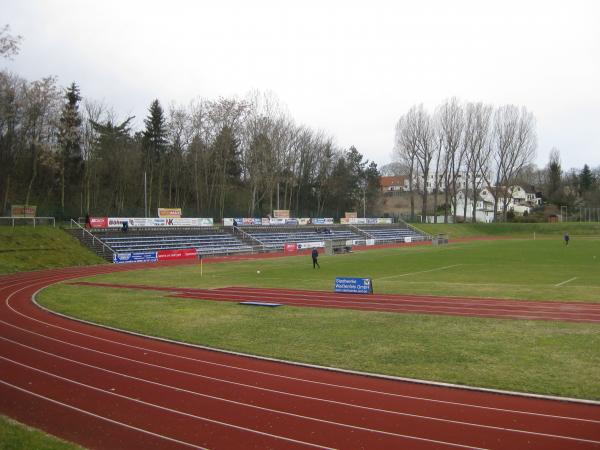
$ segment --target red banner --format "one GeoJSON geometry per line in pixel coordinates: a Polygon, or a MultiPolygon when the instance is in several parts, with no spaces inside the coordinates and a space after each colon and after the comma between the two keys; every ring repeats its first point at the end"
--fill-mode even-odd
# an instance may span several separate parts
{"type": "Polygon", "coordinates": [[[284,252],[297,252],[297,244],[293,243],[288,243],[284,244],[284,252]]]}
{"type": "Polygon", "coordinates": [[[108,218],[106,217],[90,217],[89,222],[89,226],[92,228],[107,228],[108,226],[108,218]]]}
{"type": "Polygon", "coordinates": [[[165,250],[160,250],[157,252],[158,260],[161,261],[165,261],[183,259],[197,259],[197,252],[195,248],[189,249],[165,250]]]}

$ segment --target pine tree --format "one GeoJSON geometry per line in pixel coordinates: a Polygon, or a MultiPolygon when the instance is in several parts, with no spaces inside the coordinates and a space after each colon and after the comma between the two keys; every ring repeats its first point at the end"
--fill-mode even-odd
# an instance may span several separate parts
{"type": "Polygon", "coordinates": [[[158,100],[156,98],[150,105],[148,117],[144,120],[145,128],[143,135],[143,145],[145,156],[144,169],[149,175],[148,206],[152,209],[152,198],[154,173],[156,168],[158,168],[158,182],[157,207],[161,206],[161,196],[165,163],[165,158],[168,144],[167,135],[166,120],[164,116],[164,112],[158,100]]]}
{"type": "Polygon", "coordinates": [[[78,86],[73,82],[67,89],[65,95],[66,101],[62,110],[59,126],[59,136],[58,138],[60,146],[59,161],[59,169],[61,193],[61,210],[64,215],[65,209],[65,192],[67,183],[71,188],[80,184],[82,178],[83,166],[81,147],[81,131],[82,120],[78,109],[81,98],[78,86]]]}
{"type": "Polygon", "coordinates": [[[594,182],[594,177],[592,172],[587,164],[585,164],[579,176],[579,181],[580,193],[588,192],[593,188],[594,182]]]}

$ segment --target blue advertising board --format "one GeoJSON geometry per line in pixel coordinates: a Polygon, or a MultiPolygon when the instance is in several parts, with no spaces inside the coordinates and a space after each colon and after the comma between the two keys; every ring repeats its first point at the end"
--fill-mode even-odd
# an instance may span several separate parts
{"type": "Polygon", "coordinates": [[[121,253],[117,253],[113,255],[113,263],[124,263],[147,262],[157,262],[157,252],[155,251],[153,252],[139,252],[121,253]]]}
{"type": "Polygon", "coordinates": [[[373,284],[371,279],[369,278],[340,277],[336,277],[335,282],[335,292],[346,293],[369,294],[373,294],[373,284]]]}

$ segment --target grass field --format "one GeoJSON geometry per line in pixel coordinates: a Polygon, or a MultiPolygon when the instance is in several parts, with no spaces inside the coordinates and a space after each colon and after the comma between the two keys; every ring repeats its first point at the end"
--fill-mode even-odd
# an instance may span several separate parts
{"type": "MultiPolygon", "coordinates": [[[[596,325],[541,321],[521,321],[332,310],[288,307],[265,310],[218,302],[167,298],[164,293],[154,291],[122,290],[63,284],[51,287],[41,293],[40,300],[44,305],[67,314],[114,326],[188,342],[297,361],[378,373],[495,388],[600,400],[600,327],[596,325]]],[[[377,292],[481,296],[535,300],[567,300],[600,301],[600,239],[574,239],[566,249],[559,236],[553,239],[533,240],[516,239],[459,243],[438,247],[426,246],[359,252],[353,254],[321,257],[322,270],[313,270],[308,256],[209,264],[204,265],[202,278],[198,265],[106,275],[90,278],[96,281],[184,287],[218,287],[232,285],[332,290],[334,276],[371,276],[377,292]]]]}
{"type": "Polygon", "coordinates": [[[66,442],[42,432],[26,426],[0,415],[0,450],[71,450],[82,449],[79,446],[66,442]]]}
{"type": "Polygon", "coordinates": [[[446,233],[452,238],[458,238],[478,236],[504,236],[528,238],[532,238],[534,233],[539,237],[561,237],[566,231],[572,236],[593,236],[600,237],[600,223],[588,222],[567,222],[563,223],[488,223],[438,224],[415,224],[417,227],[430,234],[446,233]]]}
{"type": "Polygon", "coordinates": [[[0,274],[56,267],[62,267],[79,265],[98,264],[106,262],[84,247],[76,240],[60,229],[47,226],[29,227],[14,227],[2,226],[0,230],[0,274]]]}

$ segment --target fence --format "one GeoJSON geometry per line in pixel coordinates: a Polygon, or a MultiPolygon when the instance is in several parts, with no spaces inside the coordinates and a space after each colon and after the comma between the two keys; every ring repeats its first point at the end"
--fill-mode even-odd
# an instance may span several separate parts
{"type": "Polygon", "coordinates": [[[17,225],[28,225],[28,221],[32,223],[34,228],[37,225],[49,225],[51,224],[54,228],[56,225],[54,217],[0,217],[0,225],[10,225],[14,227],[17,225]]]}

